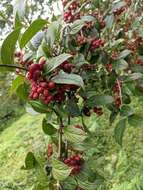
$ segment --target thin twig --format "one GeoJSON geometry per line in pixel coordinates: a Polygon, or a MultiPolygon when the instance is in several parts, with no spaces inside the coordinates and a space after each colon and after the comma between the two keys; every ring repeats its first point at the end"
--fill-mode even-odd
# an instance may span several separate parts
{"type": "Polygon", "coordinates": [[[19,69],[27,71],[29,70],[27,69],[26,68],[14,65],[0,64],[0,67],[5,67],[15,69],[19,69]]]}
{"type": "Polygon", "coordinates": [[[119,90],[119,95],[121,102],[121,106],[123,104],[122,97],[122,91],[119,79],[117,79],[117,82],[119,90]]]}

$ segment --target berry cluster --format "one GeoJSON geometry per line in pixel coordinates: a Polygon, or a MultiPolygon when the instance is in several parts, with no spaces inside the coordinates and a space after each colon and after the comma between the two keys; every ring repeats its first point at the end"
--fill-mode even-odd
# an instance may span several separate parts
{"type": "Polygon", "coordinates": [[[94,25],[95,24],[91,21],[87,22],[85,22],[85,26],[83,27],[85,30],[86,32],[89,28],[90,30],[94,25]]]}
{"type": "Polygon", "coordinates": [[[77,43],[78,45],[82,45],[86,43],[87,42],[86,38],[82,35],[78,35],[77,38],[77,43]]]}
{"type": "Polygon", "coordinates": [[[53,101],[54,102],[59,103],[59,104],[63,102],[64,101],[66,97],[66,93],[68,93],[70,91],[76,91],[78,88],[78,86],[72,85],[58,85],[58,86],[52,81],[48,82],[42,81],[43,82],[39,82],[39,84],[33,83],[35,82],[31,83],[31,92],[29,96],[32,99],[38,99],[44,103],[44,104],[48,104],[53,101]]]}
{"type": "Polygon", "coordinates": [[[99,116],[103,115],[103,111],[102,108],[94,107],[93,111],[99,116]]]}
{"type": "Polygon", "coordinates": [[[48,104],[52,101],[54,97],[53,97],[51,93],[55,88],[56,86],[54,82],[50,81],[51,82],[41,81],[43,82],[39,82],[38,84],[34,82],[31,83],[31,89],[30,96],[29,94],[30,99],[40,99],[43,103],[48,104]]]}
{"type": "Polygon", "coordinates": [[[63,62],[60,66],[60,70],[61,68],[64,72],[71,73],[71,72],[74,67],[75,66],[67,61],[63,62]]]}
{"type": "MultiPolygon", "coordinates": [[[[64,13],[64,21],[68,23],[73,22],[75,20],[80,18],[80,14],[78,13],[76,13],[76,11],[79,7],[79,3],[76,1],[72,1],[68,7],[68,8],[64,13]]],[[[65,7],[67,5],[68,1],[67,0],[63,0],[62,3],[63,3],[63,7],[65,7]]]]}
{"type": "Polygon", "coordinates": [[[117,16],[118,16],[126,10],[126,7],[124,6],[118,9],[115,9],[113,12],[114,15],[117,16]]]}
{"type": "Polygon", "coordinates": [[[122,85],[121,81],[117,80],[113,88],[113,90],[115,102],[116,107],[119,108],[121,107],[122,101],[120,95],[121,91],[120,93],[122,86],[122,85]]]}
{"type": "Polygon", "coordinates": [[[27,69],[32,63],[33,65],[33,60],[24,60],[24,53],[21,51],[17,51],[19,52],[15,52],[15,57],[20,65],[25,66],[27,69]]]}
{"type": "Polygon", "coordinates": [[[92,39],[91,45],[91,49],[93,49],[93,50],[98,48],[102,46],[104,46],[104,41],[101,39],[94,39],[93,41],[92,39]]]}
{"type": "Polygon", "coordinates": [[[103,29],[106,25],[106,24],[102,15],[98,12],[95,12],[91,15],[95,17],[99,25],[100,29],[103,29]]]}
{"type": "MultiPolygon", "coordinates": [[[[79,88],[77,86],[73,85],[56,85],[55,82],[49,80],[45,78],[43,74],[44,70],[44,66],[46,62],[45,58],[42,57],[39,61],[38,63],[34,63],[34,61],[23,61],[23,53],[19,52],[17,52],[16,54],[15,52],[15,57],[18,59],[19,63],[23,65],[28,71],[26,77],[29,81],[31,86],[29,96],[30,99],[35,100],[40,100],[42,103],[47,104],[51,103],[52,101],[58,103],[60,103],[64,101],[66,97],[66,93],[69,91],[75,91],[79,88]]],[[[72,73],[71,72],[74,67],[74,65],[73,65],[67,61],[64,62],[64,63],[60,65],[57,71],[58,73],[60,69],[61,69],[68,73],[72,73]]]]}
{"type": "Polygon", "coordinates": [[[48,81],[39,81],[38,83],[34,82],[31,82],[31,91],[29,97],[30,99],[39,100],[43,102],[44,104],[48,104],[53,101],[54,102],[59,103],[59,104],[63,102],[64,101],[66,97],[66,93],[68,93],[68,91],[76,91],[78,88],[78,86],[72,85],[57,85],[52,81],[46,82],[48,81]]]}
{"type": "Polygon", "coordinates": [[[135,52],[139,46],[143,44],[143,38],[141,37],[136,37],[138,38],[134,39],[135,40],[127,44],[127,48],[133,52],[135,52]]]}
{"type": "Polygon", "coordinates": [[[70,167],[72,168],[71,175],[75,175],[79,174],[81,170],[84,163],[83,157],[82,159],[80,156],[73,156],[71,157],[70,157],[64,160],[64,163],[70,167]]]}

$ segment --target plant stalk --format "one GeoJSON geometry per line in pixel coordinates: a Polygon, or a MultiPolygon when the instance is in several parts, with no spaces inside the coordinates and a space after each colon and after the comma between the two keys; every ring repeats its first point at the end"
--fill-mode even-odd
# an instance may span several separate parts
{"type": "Polygon", "coordinates": [[[14,65],[0,64],[0,67],[5,67],[15,69],[20,69],[26,71],[28,71],[26,68],[14,65]]]}
{"type": "MultiPolygon", "coordinates": [[[[63,128],[64,127],[62,118],[60,116],[59,120],[60,120],[59,130],[58,143],[58,158],[61,162],[62,156],[62,142],[63,128]]],[[[61,187],[59,179],[57,182],[57,190],[61,190],[61,187]]]]}

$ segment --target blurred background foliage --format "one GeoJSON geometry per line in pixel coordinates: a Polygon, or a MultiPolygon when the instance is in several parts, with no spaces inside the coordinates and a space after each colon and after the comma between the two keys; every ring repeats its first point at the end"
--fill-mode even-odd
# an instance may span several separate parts
{"type": "MultiPolygon", "coordinates": [[[[43,0],[32,0],[28,1],[22,0],[1,0],[0,3],[0,44],[1,46],[3,40],[8,34],[12,29],[14,24],[14,15],[16,10],[19,9],[19,11],[20,15],[24,14],[25,16],[25,23],[29,24],[35,19],[42,15],[43,17],[48,19],[48,15],[50,15],[53,11],[53,1],[51,0],[47,1],[43,0]],[[26,4],[26,8],[24,8],[25,6],[26,4]]],[[[14,73],[10,73],[0,72],[0,131],[1,131],[10,123],[22,114],[23,114],[24,110],[24,102],[20,101],[16,96],[10,96],[9,91],[11,83],[15,76],[14,73]]],[[[57,8],[57,12],[58,10],[58,6],[56,6],[57,8]]],[[[56,1],[54,1],[55,5],[56,1]]]]}

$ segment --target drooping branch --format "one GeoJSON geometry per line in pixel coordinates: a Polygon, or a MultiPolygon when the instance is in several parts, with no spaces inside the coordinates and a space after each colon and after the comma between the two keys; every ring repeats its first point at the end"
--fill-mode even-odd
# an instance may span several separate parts
{"type": "Polygon", "coordinates": [[[26,69],[26,68],[14,65],[0,64],[0,67],[3,67],[15,69],[20,69],[26,71],[28,71],[28,69],[26,69]]]}

